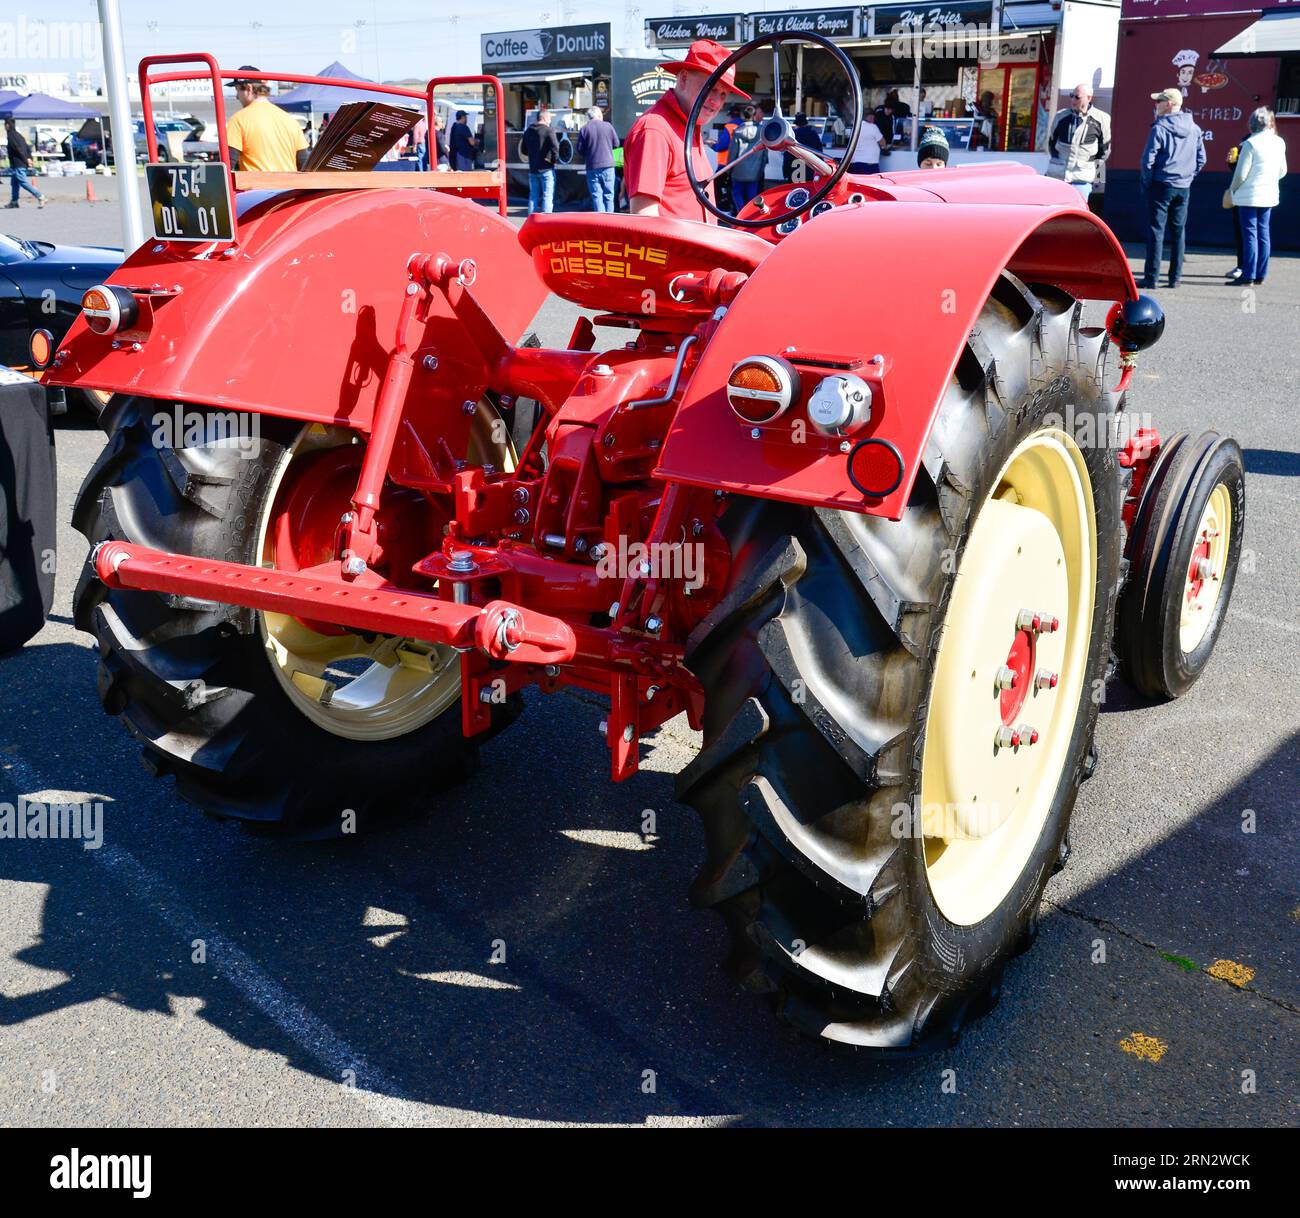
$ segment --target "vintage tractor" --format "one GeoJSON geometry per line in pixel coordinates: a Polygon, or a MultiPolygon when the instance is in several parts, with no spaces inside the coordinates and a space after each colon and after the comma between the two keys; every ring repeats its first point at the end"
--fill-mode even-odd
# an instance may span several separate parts
{"type": "MultiPolygon", "coordinates": [[[[518,228],[465,193],[500,191],[499,169],[479,175],[233,175],[238,217],[223,229],[231,181],[222,165],[185,167],[168,196],[210,209],[205,239],[149,241],[98,291],[55,360],[54,380],[111,391],[108,447],[84,483],[74,520],[95,546],[76,598],[76,622],[100,640],[100,698],[140,741],[149,764],[207,812],[310,835],[415,800],[471,771],[479,744],[518,717],[524,688],[592,690],[610,699],[604,730],[616,781],[636,771],[640,737],[683,711],[704,741],[676,789],[702,816],[707,851],[690,899],[721,912],[734,937],[728,968],[804,1031],[890,1053],[944,1043],[996,996],[1003,965],[1033,937],[1044,885],[1067,856],[1067,827],[1081,782],[1093,772],[1095,719],[1118,652],[1142,692],[1181,695],[1206,665],[1231,596],[1244,519],[1243,457],[1232,440],[1125,431],[1124,394],[1135,358],[1164,328],[1159,307],[1138,293],[1117,240],[1071,189],[1014,164],[862,177],[797,146],[777,108],[763,141],[810,164],[808,184],[767,189],[728,226],[618,214],[536,214],[518,228]],[[582,309],[565,349],[519,341],[549,291],[582,309]],[[1105,326],[1084,325],[1083,301],[1110,302],[1105,326]]],[[[852,65],[830,44],[811,37],[845,68],[856,135],[862,106],[852,65]]],[[[740,48],[730,62],[790,39],[781,34],[740,48]]]]}

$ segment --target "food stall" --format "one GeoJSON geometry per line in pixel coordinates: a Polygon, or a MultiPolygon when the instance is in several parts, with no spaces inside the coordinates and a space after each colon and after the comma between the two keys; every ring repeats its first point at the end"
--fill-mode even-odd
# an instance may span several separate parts
{"type": "MultiPolygon", "coordinates": [[[[1108,99],[1119,13],[1118,0],[944,0],[924,7],[909,3],[793,9],[709,17],[647,19],[646,41],[659,47],[686,46],[692,36],[712,37],[728,46],[777,31],[821,34],[846,53],[860,73],[865,111],[872,113],[893,92],[903,103],[903,120],[884,166],[895,170],[915,167],[914,146],[928,118],[943,128],[952,148],[952,165],[994,154],[1046,169],[1048,127],[1051,116],[1079,80],[1093,81],[1099,100],[1108,99]],[[703,28],[709,20],[721,24],[723,37],[703,28]]],[[[825,51],[810,45],[785,48],[781,63],[781,96],[786,114],[805,111],[814,126],[827,131],[829,152],[842,151],[835,138],[844,132],[837,105],[839,71],[825,51]]],[[[738,66],[737,81],[770,114],[775,95],[771,56],[764,51],[738,66]]]]}
{"type": "Polygon", "coordinates": [[[482,71],[499,77],[504,87],[508,188],[513,198],[528,198],[527,161],[521,150],[522,135],[542,109],[556,112],[561,159],[556,171],[555,205],[587,199],[585,167],[576,157],[576,139],[591,106],[599,106],[622,138],[633,123],[672,83],[672,76],[657,69],[658,60],[614,49],[609,23],[591,24],[484,34],[481,39],[482,71]]]}
{"type": "MultiPolygon", "coordinates": [[[[1192,186],[1187,223],[1188,239],[1198,244],[1234,246],[1233,211],[1222,207],[1222,197],[1232,178],[1229,151],[1249,135],[1248,119],[1253,110],[1263,105],[1277,112],[1277,131],[1294,151],[1300,139],[1300,5],[1257,7],[1227,0],[1124,0],[1113,116],[1113,143],[1105,216],[1124,240],[1145,240],[1146,204],[1140,181],[1140,162],[1152,115],[1151,93],[1173,86],[1184,92],[1184,107],[1204,133],[1207,164],[1192,186]]],[[[1272,224],[1273,249],[1300,250],[1300,193],[1285,180],[1272,224]]]]}

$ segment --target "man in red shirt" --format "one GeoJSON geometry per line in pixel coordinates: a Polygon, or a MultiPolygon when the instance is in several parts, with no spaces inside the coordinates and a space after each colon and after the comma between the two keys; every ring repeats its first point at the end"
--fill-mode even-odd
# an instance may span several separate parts
{"type": "MultiPolygon", "coordinates": [[[[659,68],[676,73],[675,85],[635,122],[624,141],[624,175],[631,213],[716,223],[716,218],[697,202],[685,173],[685,128],[690,111],[710,73],[728,57],[728,50],[716,42],[706,39],[694,41],[685,60],[662,63],[659,68]]],[[[748,101],[748,95],[736,88],[734,66],[727,71],[701,107],[692,152],[692,166],[698,180],[706,179],[712,171],[700,135],[724,105],[728,92],[748,101]]],[[[714,197],[712,183],[705,188],[711,201],[714,197]]]]}

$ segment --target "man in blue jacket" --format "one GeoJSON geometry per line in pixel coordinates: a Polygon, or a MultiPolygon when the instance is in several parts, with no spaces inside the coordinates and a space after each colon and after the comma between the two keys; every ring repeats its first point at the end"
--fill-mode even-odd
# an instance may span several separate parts
{"type": "Polygon", "coordinates": [[[1202,131],[1182,108],[1183,99],[1179,88],[1168,88],[1151,96],[1156,103],[1156,115],[1142,156],[1141,179],[1148,200],[1148,227],[1144,275],[1141,287],[1156,288],[1162,256],[1166,223],[1169,227],[1171,248],[1167,286],[1175,289],[1179,284],[1183,264],[1185,224],[1192,180],[1207,163],[1202,131]]]}

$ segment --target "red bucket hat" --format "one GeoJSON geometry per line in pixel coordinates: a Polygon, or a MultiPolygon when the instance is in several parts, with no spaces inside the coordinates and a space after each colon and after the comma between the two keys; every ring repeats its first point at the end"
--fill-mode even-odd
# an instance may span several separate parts
{"type": "MultiPolygon", "coordinates": [[[[701,39],[692,43],[685,59],[680,61],[664,61],[657,66],[666,71],[674,73],[683,69],[691,69],[709,74],[724,62],[731,52],[720,44],[710,39],[701,39]]],[[[731,92],[748,101],[750,96],[735,86],[735,65],[724,74],[720,83],[731,92]]]]}

